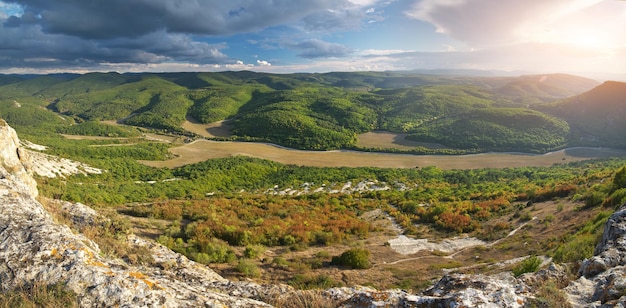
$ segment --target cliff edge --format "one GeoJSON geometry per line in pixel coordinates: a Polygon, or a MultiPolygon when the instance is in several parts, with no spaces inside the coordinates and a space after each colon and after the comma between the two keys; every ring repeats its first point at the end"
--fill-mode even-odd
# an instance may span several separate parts
{"type": "MultiPolygon", "coordinates": [[[[60,283],[77,293],[80,307],[103,307],[107,306],[134,307],[140,306],[193,307],[269,307],[268,304],[239,295],[233,296],[210,287],[214,283],[224,283],[225,279],[206,267],[195,263],[160,246],[132,237],[134,244],[147,246],[156,258],[168,258],[172,264],[169,270],[131,266],[119,260],[112,260],[102,257],[97,245],[82,235],[74,233],[68,226],[57,223],[36,199],[37,193],[36,183],[32,176],[27,152],[19,147],[19,140],[14,130],[0,119],[0,291],[4,292],[41,283],[48,284],[60,283]]],[[[89,213],[88,208],[82,212],[89,213]]]]}

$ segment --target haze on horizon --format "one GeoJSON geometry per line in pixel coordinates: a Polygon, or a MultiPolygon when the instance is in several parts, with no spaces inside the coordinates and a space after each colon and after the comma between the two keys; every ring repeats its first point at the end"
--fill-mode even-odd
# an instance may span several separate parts
{"type": "Polygon", "coordinates": [[[529,73],[570,73],[609,79],[626,79],[626,1],[614,0],[371,0],[185,0],[95,0],[0,0],[0,73],[35,73],[107,71],[132,72],[205,71],[246,70],[279,73],[307,72],[432,69],[477,69],[529,73]]]}

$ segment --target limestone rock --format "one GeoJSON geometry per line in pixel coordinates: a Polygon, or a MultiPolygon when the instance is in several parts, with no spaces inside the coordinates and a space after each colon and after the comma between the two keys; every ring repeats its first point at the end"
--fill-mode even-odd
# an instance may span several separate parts
{"type": "Polygon", "coordinates": [[[610,216],[605,226],[603,236],[595,251],[595,256],[582,262],[579,273],[582,276],[568,285],[565,289],[571,302],[574,306],[585,307],[624,307],[626,298],[626,205],[624,205],[610,216]]]}
{"type": "Polygon", "coordinates": [[[17,182],[25,186],[30,194],[35,198],[38,194],[37,186],[36,182],[32,176],[32,163],[26,150],[22,149],[17,135],[14,129],[9,126],[3,119],[0,119],[0,178],[15,178],[17,182]]]}
{"type": "MultiPolygon", "coordinates": [[[[134,307],[141,306],[190,307],[269,307],[268,304],[241,296],[233,296],[204,287],[209,284],[224,279],[206,267],[195,263],[155,243],[149,247],[158,256],[161,250],[161,257],[179,260],[173,270],[166,271],[155,268],[131,266],[121,261],[102,257],[97,245],[80,234],[74,233],[68,226],[57,223],[35,198],[37,194],[35,182],[29,173],[26,157],[19,149],[19,141],[13,129],[1,120],[0,128],[0,292],[12,290],[17,287],[33,285],[37,283],[51,284],[61,283],[76,292],[81,307],[102,307],[107,306],[134,307]],[[184,273],[192,273],[193,279],[184,273]]],[[[80,204],[65,206],[76,215],[70,217],[78,223],[93,222],[95,212],[80,204]]],[[[147,244],[136,238],[133,243],[147,244]]]]}

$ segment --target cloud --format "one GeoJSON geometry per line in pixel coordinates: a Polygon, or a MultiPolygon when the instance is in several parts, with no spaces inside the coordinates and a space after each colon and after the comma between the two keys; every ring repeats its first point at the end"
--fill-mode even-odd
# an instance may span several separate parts
{"type": "Polygon", "coordinates": [[[537,34],[547,30],[563,17],[592,6],[601,2],[603,0],[527,0],[523,1],[515,0],[422,0],[414,4],[406,14],[413,18],[428,22],[434,25],[439,32],[475,47],[481,47],[517,43],[530,40],[537,34]]]}
{"type": "Polygon", "coordinates": [[[226,44],[211,44],[191,40],[189,36],[161,32],[153,33],[133,39],[125,38],[105,40],[86,40],[66,35],[44,33],[39,25],[25,24],[20,24],[16,26],[7,26],[0,23],[0,43],[3,47],[0,51],[0,67],[4,68],[15,67],[76,67],[84,68],[89,67],[96,67],[103,63],[135,63],[139,64],[160,63],[171,61],[199,63],[215,63],[219,64],[233,62],[221,50],[226,48],[226,44]]]}
{"type": "Polygon", "coordinates": [[[260,66],[271,66],[271,63],[267,61],[263,60],[256,60],[257,64],[260,66]]]}
{"type": "Polygon", "coordinates": [[[416,52],[413,50],[401,50],[397,49],[393,50],[387,49],[368,49],[366,50],[362,50],[358,52],[359,55],[365,57],[389,56],[398,55],[416,52]]]}
{"type": "Polygon", "coordinates": [[[309,15],[303,18],[304,28],[309,31],[328,31],[358,29],[364,18],[368,15],[367,12],[357,8],[350,8],[352,9],[336,10],[326,10],[309,15]]]}
{"type": "Polygon", "coordinates": [[[328,42],[322,40],[316,39],[310,39],[297,43],[293,44],[292,43],[290,47],[298,51],[298,56],[311,59],[316,58],[341,57],[345,56],[351,53],[351,49],[341,44],[328,42]]]}
{"type": "MultiPolygon", "coordinates": [[[[351,50],[343,45],[315,39],[303,40],[313,32],[331,33],[358,28],[365,20],[381,19],[376,10],[370,8],[381,0],[310,0],[304,1],[282,0],[132,0],[87,1],[83,0],[0,0],[0,67],[72,67],[77,66],[84,67],[118,63],[156,64],[161,63],[186,63],[227,65],[237,65],[230,55],[227,43],[206,43],[231,36],[277,29],[268,36],[279,41],[298,39],[302,42],[288,45],[304,58],[336,57],[348,54],[351,50]],[[48,58],[55,61],[40,61],[48,58]],[[270,36],[279,32],[281,36],[270,36]]],[[[259,35],[258,40],[263,41],[269,37],[259,35]]],[[[285,46],[282,42],[276,46],[285,46]]],[[[256,63],[263,66],[267,63],[256,63]]]]}
{"type": "Polygon", "coordinates": [[[372,6],[381,1],[382,0],[349,0],[349,2],[359,6],[372,6]]]}
{"type": "Polygon", "coordinates": [[[23,11],[21,6],[13,3],[5,3],[0,1],[0,18],[7,18],[14,15],[19,16],[23,14],[23,11]]]}
{"type": "Polygon", "coordinates": [[[312,0],[302,1],[280,0],[233,0],[229,1],[213,0],[200,1],[196,0],[179,1],[163,0],[118,0],[96,1],[72,0],[13,0],[6,2],[12,5],[20,5],[24,10],[38,17],[36,21],[46,33],[63,34],[90,39],[114,38],[125,37],[133,38],[159,31],[213,35],[225,35],[244,32],[256,31],[269,27],[299,20],[313,14],[330,10],[341,10],[352,4],[346,0],[339,1],[331,0],[312,0]]]}

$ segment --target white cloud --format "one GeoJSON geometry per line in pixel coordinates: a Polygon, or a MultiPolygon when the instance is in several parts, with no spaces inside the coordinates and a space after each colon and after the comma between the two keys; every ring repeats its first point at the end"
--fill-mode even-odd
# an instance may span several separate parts
{"type": "Polygon", "coordinates": [[[10,16],[21,16],[24,12],[23,8],[20,5],[12,3],[6,3],[2,1],[0,1],[0,18],[6,18],[10,16]]]}
{"type": "Polygon", "coordinates": [[[358,51],[358,55],[365,57],[376,56],[384,56],[401,54],[415,52],[415,50],[400,50],[394,49],[396,50],[382,49],[368,49],[364,50],[358,51]]]}
{"type": "Polygon", "coordinates": [[[218,65],[219,69],[234,70],[245,70],[253,68],[255,66],[252,64],[247,64],[240,60],[237,60],[234,64],[230,64],[218,65]]]}
{"type": "Polygon", "coordinates": [[[260,66],[271,66],[271,63],[267,61],[263,60],[256,60],[257,64],[260,66]]]}
{"type": "Polygon", "coordinates": [[[309,59],[318,58],[341,57],[346,56],[352,52],[350,48],[344,45],[337,43],[328,42],[318,39],[311,39],[303,41],[296,43],[290,43],[284,44],[287,46],[298,51],[298,56],[309,59]]]}
{"type": "Polygon", "coordinates": [[[382,0],[347,0],[350,2],[356,5],[361,6],[371,6],[381,1],[382,0]]]}

